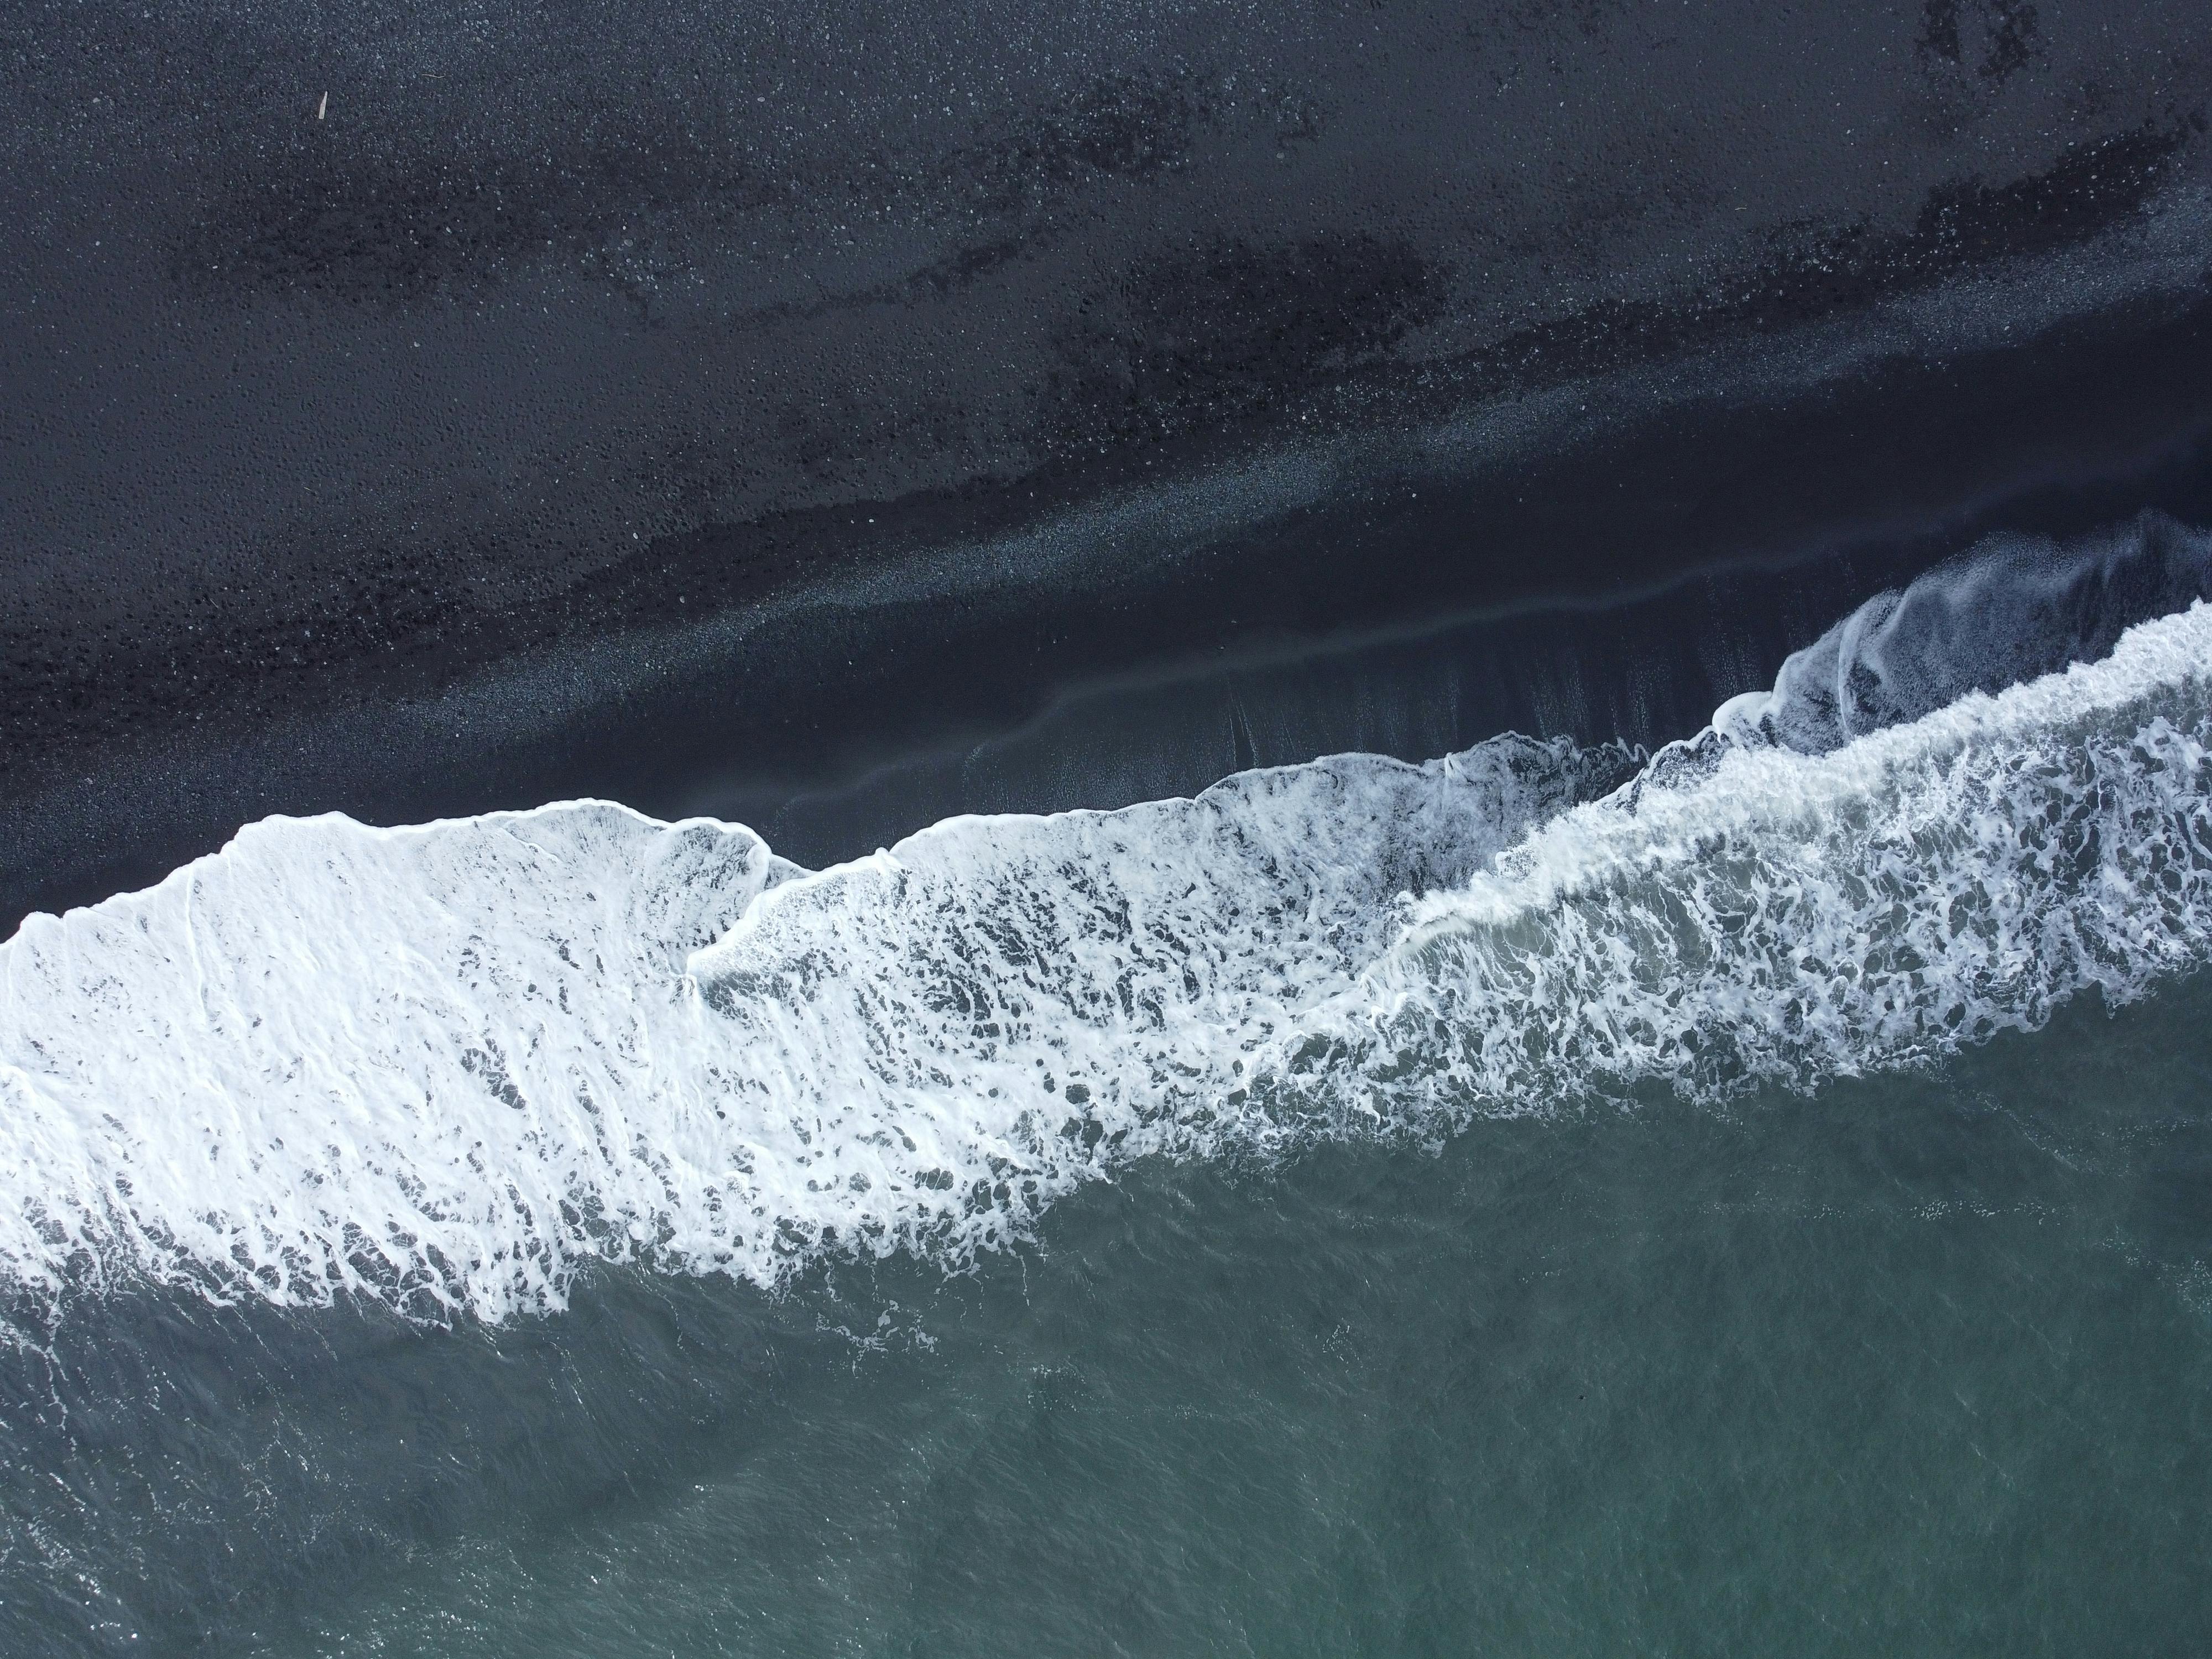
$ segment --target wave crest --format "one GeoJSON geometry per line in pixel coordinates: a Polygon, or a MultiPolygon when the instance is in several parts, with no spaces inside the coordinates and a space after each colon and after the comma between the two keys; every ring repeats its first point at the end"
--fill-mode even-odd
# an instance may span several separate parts
{"type": "Polygon", "coordinates": [[[2033,1030],[2063,1000],[2094,988],[2120,1002],[2206,960],[2212,904],[2212,613],[2203,608],[2137,630],[2114,659],[1951,707],[1816,758],[1779,748],[1734,747],[1709,775],[1674,790],[1644,788],[1550,823],[1462,889],[1412,905],[1407,938],[1370,978],[1381,1017],[1363,1064],[1434,1070],[1431,1094],[1462,1109],[1614,1092],[1655,1080],[1709,1098],[1763,1082],[1806,1089],[1829,1077],[1923,1060],[2006,1030],[2033,1030]]]}

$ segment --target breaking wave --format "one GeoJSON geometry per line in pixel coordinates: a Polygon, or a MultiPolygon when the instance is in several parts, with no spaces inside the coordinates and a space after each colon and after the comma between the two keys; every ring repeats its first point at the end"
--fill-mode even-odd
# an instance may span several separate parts
{"type": "Polygon", "coordinates": [[[1772,692],[1725,706],[1706,733],[1656,756],[1507,737],[1419,767],[1361,755],[1236,776],[1197,797],[1104,812],[947,821],[871,858],[812,874],[777,859],[749,830],[706,820],[667,824],[597,801],[387,830],[332,817],[269,820],[149,890],[27,924],[0,956],[0,1273],[49,1297],[143,1278],[291,1304],[362,1294],[428,1320],[557,1308],[580,1267],[611,1259],[773,1282],[821,1252],[913,1250],[954,1262],[1020,1235],[1056,1196],[1140,1157],[1279,1151],[1326,1134],[1438,1136],[1477,1114],[1542,1111],[1661,1086],[1701,1097],[1926,1060],[2001,1030],[2029,1028],[2087,989],[2123,1001],[2203,962],[2212,942],[2212,617],[2201,603],[2203,542],[2164,532],[2057,562],[2004,549],[1873,603],[1785,666],[1772,692]]]}

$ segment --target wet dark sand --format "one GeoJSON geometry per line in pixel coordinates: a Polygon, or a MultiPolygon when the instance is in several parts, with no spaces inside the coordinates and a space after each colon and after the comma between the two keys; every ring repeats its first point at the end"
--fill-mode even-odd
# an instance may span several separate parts
{"type": "Polygon", "coordinates": [[[2151,509],[2212,522],[2212,305],[2184,303],[2062,325],[2022,349],[1923,364],[1889,358],[1807,391],[1735,396],[1711,362],[1692,380],[1724,396],[1656,394],[1630,418],[1598,422],[1579,389],[1483,434],[1266,451],[1171,483],[1020,500],[937,497],[776,526],[795,564],[842,564],[839,580],[748,593],[729,577],[769,532],[702,532],[644,553],[605,609],[630,620],[599,638],[559,638],[431,686],[329,678],[326,700],[228,718],[216,706],[181,750],[170,731],[113,738],[83,779],[12,797],[0,812],[9,915],[85,902],[153,880],[264,813],[336,811],[395,823],[592,794],[669,817],[706,812],[755,824],[787,855],[811,865],[857,855],[957,811],[1047,811],[1193,792],[1232,770],[1357,748],[1423,759],[1508,730],[1655,744],[1696,730],[1720,700],[1768,683],[1780,660],[1864,598],[1996,532],[2069,538],[2151,509]],[[896,551],[852,557],[871,535],[896,551]]]}

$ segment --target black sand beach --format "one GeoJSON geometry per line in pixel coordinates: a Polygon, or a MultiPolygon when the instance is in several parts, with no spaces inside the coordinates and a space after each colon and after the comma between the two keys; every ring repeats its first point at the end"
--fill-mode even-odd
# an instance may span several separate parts
{"type": "Polygon", "coordinates": [[[2208,331],[2206,51],[2185,6],[2049,14],[1991,1],[1794,19],[1638,6],[1512,7],[1456,21],[1415,9],[1129,11],[999,32],[984,14],[735,13],[711,25],[640,11],[509,13],[467,25],[400,7],[307,27],[225,13],[27,12],[6,70],[19,122],[5,193],[0,529],[17,567],[0,623],[0,907],[10,920],[144,883],[264,813],[338,810],[385,823],[598,793],[657,811],[746,814],[811,860],[852,854],[953,810],[1048,809],[1195,789],[1232,767],[1357,744],[1412,755],[1514,725],[1649,741],[1676,734],[1858,599],[1995,530],[2064,534],[2149,507],[2190,515],[2202,502],[2208,331]],[[1409,689],[1327,665],[1361,639],[1509,611],[1558,619],[1480,633],[1481,690],[1447,727],[1379,710],[1409,689]],[[1283,687],[1308,657],[1329,691],[1236,740],[1218,690],[1108,716],[1109,684],[1215,683],[1254,659],[1283,687]],[[1708,643],[1670,656],[1626,607],[1684,580],[1666,636],[1708,643]],[[993,775],[958,757],[996,739],[1023,750],[993,775]],[[1035,723],[1072,698],[1090,710],[1080,732],[1035,723]]]}
{"type": "Polygon", "coordinates": [[[16,1656],[1224,1655],[2171,1653],[2212,1648],[2212,40],[2202,0],[1107,0],[1081,8],[842,1],[299,8],[27,0],[0,15],[0,1645],[16,1656]]]}

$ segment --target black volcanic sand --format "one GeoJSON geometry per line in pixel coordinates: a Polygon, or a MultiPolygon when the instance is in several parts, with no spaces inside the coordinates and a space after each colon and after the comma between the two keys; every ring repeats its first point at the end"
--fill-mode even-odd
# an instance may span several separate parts
{"type": "Polygon", "coordinates": [[[2204,211],[2212,56],[2196,8],[1938,0],[1891,10],[1517,5],[1486,9],[1109,7],[1047,21],[1000,10],[522,9],[472,20],[398,6],[282,19],[230,8],[26,8],[0,33],[10,163],[0,179],[0,542],[14,565],[0,626],[0,923],[149,881],[264,812],[338,810],[389,823],[596,793],[658,812],[742,816],[806,862],[858,853],[949,811],[1109,805],[1345,746],[1430,755],[1509,727],[1650,741],[1685,732],[1858,599],[1995,530],[2066,535],[2151,507],[2202,520],[2212,310],[2204,211]]]}
{"type": "Polygon", "coordinates": [[[552,637],[468,675],[451,658],[334,663],[235,710],[213,699],[183,711],[193,738],[155,718],[76,751],[84,772],[0,803],[0,861],[10,917],[147,884],[266,812],[335,810],[389,823],[599,794],[667,817],[706,812],[755,824],[787,855],[812,865],[860,854],[957,811],[1056,811],[1193,792],[1233,770],[1357,748],[1422,759],[1507,730],[1656,744],[1697,729],[1720,700],[1768,683],[1780,661],[1863,599],[1992,535],[2078,537],[2150,509],[2212,523],[2212,452],[2200,390],[2212,373],[2212,304],[2063,323],[2020,349],[1924,364],[1887,356],[1826,385],[1739,392],[1710,363],[1686,379],[1718,395],[1600,381],[1417,441],[1316,444],[1156,486],[1063,497],[976,532],[1008,503],[952,495],[777,526],[792,562],[878,534],[893,548],[822,581],[744,598],[739,531],[672,538],[603,588],[626,629],[552,637]],[[1604,422],[1589,404],[1607,394],[1634,415],[1604,422]]]}

